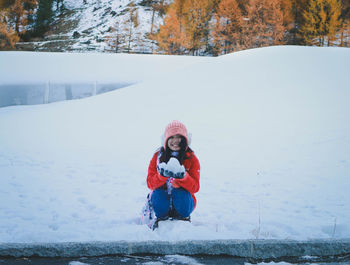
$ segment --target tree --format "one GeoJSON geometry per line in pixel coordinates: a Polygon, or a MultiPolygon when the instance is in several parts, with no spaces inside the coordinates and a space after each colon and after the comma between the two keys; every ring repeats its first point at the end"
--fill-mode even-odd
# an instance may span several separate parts
{"type": "Polygon", "coordinates": [[[187,0],[175,0],[173,3],[172,8],[176,9],[175,10],[175,14],[177,18],[179,26],[180,31],[183,31],[184,29],[183,24],[184,26],[185,12],[184,8],[187,0]]]}
{"type": "Polygon", "coordinates": [[[186,0],[184,7],[184,22],[186,39],[185,42],[185,46],[193,55],[197,52],[203,47],[208,47],[209,33],[209,22],[213,14],[214,1],[210,0],[186,0]]]}
{"type": "MultiPolygon", "coordinates": [[[[14,20],[15,26],[15,30],[18,35],[20,32],[20,27],[21,25],[23,29],[27,24],[27,21],[25,15],[25,11],[23,6],[23,2],[20,0],[15,0],[14,4],[11,6],[10,11],[10,15],[14,20]]],[[[23,31],[22,29],[21,31],[23,31]]]]}
{"type": "MultiPolygon", "coordinates": [[[[15,47],[15,43],[19,41],[19,37],[13,29],[9,28],[7,24],[3,22],[0,22],[0,49],[3,50],[12,49],[15,47]]],[[[1,15],[0,17],[1,19],[1,15]]]]}
{"type": "Polygon", "coordinates": [[[291,0],[291,11],[292,21],[291,28],[288,28],[288,35],[289,39],[287,39],[287,42],[291,44],[302,44],[302,40],[300,36],[300,29],[302,24],[303,26],[303,12],[307,5],[307,1],[310,1],[308,0],[291,0]]]}
{"type": "Polygon", "coordinates": [[[2,1],[2,5],[7,9],[5,11],[7,19],[8,19],[7,24],[13,28],[18,35],[23,34],[25,33],[27,24],[28,24],[28,18],[33,12],[33,11],[37,4],[35,0],[13,0],[11,1],[2,1]]]}
{"type": "Polygon", "coordinates": [[[28,20],[30,23],[33,11],[37,4],[35,0],[0,0],[0,25],[1,29],[0,36],[0,45],[2,49],[10,48],[14,48],[14,44],[19,41],[21,37],[23,37],[27,30],[28,26],[28,20]]]}
{"type": "Polygon", "coordinates": [[[285,29],[284,41],[282,42],[289,44],[293,44],[294,40],[294,35],[290,33],[294,28],[295,24],[294,21],[293,6],[293,2],[295,2],[295,0],[281,0],[281,9],[283,17],[283,25],[285,29]]]}
{"type": "Polygon", "coordinates": [[[327,0],[325,3],[326,20],[325,29],[325,34],[327,37],[327,43],[328,47],[330,45],[332,41],[336,40],[336,35],[340,29],[341,25],[342,25],[341,20],[341,4],[340,0],[327,0]]]}
{"type": "Polygon", "coordinates": [[[301,27],[300,34],[303,40],[306,45],[316,45],[321,46],[325,45],[325,39],[328,39],[327,46],[336,37],[336,33],[340,28],[341,23],[340,19],[341,11],[341,6],[339,0],[309,0],[309,4],[307,8],[303,13],[304,21],[301,27]]]}
{"type": "MultiPolygon", "coordinates": [[[[310,0],[306,9],[304,9],[303,13],[304,23],[303,23],[299,32],[303,41],[303,43],[307,45],[311,45],[315,44],[315,40],[316,38],[321,36],[322,34],[322,25],[323,25],[325,21],[321,21],[325,19],[324,12],[321,16],[321,11],[325,10],[324,9],[323,4],[323,0],[310,0]]],[[[319,40],[316,41],[319,42],[319,40]]]]}
{"type": "Polygon", "coordinates": [[[121,25],[119,21],[116,21],[113,27],[111,27],[110,32],[111,30],[111,35],[105,38],[108,45],[114,49],[117,54],[121,49],[121,46],[124,42],[125,44],[125,33],[124,35],[121,31],[121,25]]]}
{"type": "Polygon", "coordinates": [[[128,18],[124,21],[124,31],[128,32],[127,33],[126,35],[127,41],[127,51],[130,52],[131,50],[131,43],[135,40],[136,36],[136,28],[137,28],[139,24],[138,19],[138,12],[135,4],[134,3],[130,3],[132,4],[129,4],[130,8],[129,10],[129,14],[128,18]]]}
{"type": "Polygon", "coordinates": [[[341,16],[341,20],[342,26],[341,24],[340,41],[341,41],[340,46],[349,46],[350,38],[350,1],[348,0],[343,0],[342,3],[341,16]]]}
{"type": "Polygon", "coordinates": [[[209,45],[209,22],[213,13],[214,0],[175,0],[168,9],[163,25],[160,26],[159,33],[157,34],[157,38],[160,48],[168,52],[180,54],[188,51],[192,54],[198,53],[200,49],[208,49],[209,45]]]}
{"type": "Polygon", "coordinates": [[[14,4],[14,0],[0,0],[0,12],[2,13],[14,4]]]}
{"type": "Polygon", "coordinates": [[[158,13],[159,16],[161,16],[165,15],[166,11],[168,5],[165,2],[165,0],[148,0],[147,3],[152,9],[152,14],[151,23],[150,34],[153,35],[154,27],[155,14],[158,13]]]}
{"type": "Polygon", "coordinates": [[[236,49],[240,49],[241,44],[243,16],[241,11],[236,0],[222,0],[218,6],[217,10],[215,14],[215,25],[213,31],[213,35],[215,47],[214,52],[216,54],[225,54],[233,51],[236,49]]]}
{"type": "Polygon", "coordinates": [[[160,49],[165,51],[168,54],[182,54],[185,48],[184,45],[185,37],[186,39],[185,33],[182,27],[182,21],[181,23],[182,18],[181,13],[182,11],[179,12],[176,5],[172,4],[169,8],[164,20],[164,24],[160,26],[159,32],[156,36],[157,41],[160,49]]]}
{"type": "Polygon", "coordinates": [[[53,5],[53,0],[39,0],[38,8],[37,13],[35,24],[35,33],[41,36],[48,30],[50,25],[53,20],[53,17],[54,13],[52,9],[53,5]]]}
{"type": "Polygon", "coordinates": [[[285,29],[283,25],[283,14],[281,8],[281,4],[280,0],[250,0],[247,9],[247,16],[244,20],[243,27],[243,44],[245,48],[250,48],[266,46],[270,45],[274,45],[282,43],[284,33],[285,29]]]}

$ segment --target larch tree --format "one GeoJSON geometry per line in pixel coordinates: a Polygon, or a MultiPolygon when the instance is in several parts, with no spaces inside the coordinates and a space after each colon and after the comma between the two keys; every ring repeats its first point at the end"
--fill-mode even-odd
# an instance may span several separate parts
{"type": "Polygon", "coordinates": [[[309,0],[309,4],[303,13],[304,20],[300,32],[305,45],[315,45],[320,46],[329,45],[331,41],[335,39],[337,31],[340,29],[341,23],[341,6],[339,0],[309,0]]]}
{"type": "Polygon", "coordinates": [[[286,33],[284,37],[284,41],[282,42],[289,44],[293,44],[294,40],[294,36],[291,32],[295,26],[294,22],[293,5],[293,1],[295,0],[281,0],[281,8],[283,16],[283,24],[286,33]]]}
{"type": "Polygon", "coordinates": [[[212,33],[213,37],[214,47],[214,51],[215,55],[220,54],[224,54],[229,53],[235,50],[239,50],[241,47],[241,41],[243,17],[242,12],[236,0],[222,0],[218,6],[215,15],[215,22],[212,33]]]}
{"type": "Polygon", "coordinates": [[[283,25],[283,14],[281,8],[281,4],[280,0],[250,0],[247,9],[247,16],[244,20],[243,27],[243,31],[244,35],[243,41],[245,48],[249,48],[260,47],[279,44],[282,43],[284,33],[285,29],[283,25]]]}
{"type": "Polygon", "coordinates": [[[158,40],[158,45],[160,49],[165,51],[168,54],[182,54],[185,49],[184,45],[185,39],[185,33],[182,27],[182,10],[177,8],[180,6],[172,4],[169,8],[163,23],[160,27],[159,32],[156,37],[157,42],[158,40]]]}
{"type": "Polygon", "coordinates": [[[19,37],[17,33],[12,29],[8,23],[8,13],[9,9],[13,3],[13,1],[9,0],[0,0],[0,48],[1,50],[12,49],[15,47],[15,43],[19,40],[19,37]]]}
{"type": "Polygon", "coordinates": [[[203,48],[207,49],[209,45],[209,22],[212,17],[213,13],[214,2],[211,0],[186,0],[184,7],[184,18],[186,38],[185,45],[192,55],[194,55],[199,52],[200,49],[203,48]]]}
{"type": "MultiPolygon", "coordinates": [[[[13,49],[15,48],[15,43],[19,41],[19,37],[16,33],[12,28],[8,27],[7,23],[0,21],[0,50],[4,50],[13,49]]],[[[0,14],[0,18],[1,20],[1,16],[0,14]]]]}
{"type": "Polygon", "coordinates": [[[290,39],[287,41],[292,44],[302,44],[302,41],[300,33],[301,27],[302,26],[304,22],[303,11],[305,10],[309,0],[291,0],[293,22],[292,27],[289,31],[290,39]]]}
{"type": "Polygon", "coordinates": [[[27,25],[30,20],[31,15],[32,15],[37,4],[36,0],[0,0],[0,26],[1,30],[0,35],[0,45],[3,49],[10,48],[14,48],[15,43],[19,41],[22,36],[26,33],[28,25],[27,25]]]}
{"type": "Polygon", "coordinates": [[[157,36],[157,40],[159,44],[159,47],[169,53],[181,54],[185,52],[189,52],[193,55],[198,54],[200,50],[209,50],[209,36],[210,38],[209,29],[209,22],[212,17],[214,4],[216,0],[175,0],[168,9],[163,25],[161,25],[157,36]]]}
{"type": "Polygon", "coordinates": [[[7,10],[8,24],[12,26],[15,31],[18,35],[24,34],[26,31],[26,27],[28,23],[28,17],[34,12],[34,8],[35,8],[37,4],[36,0],[11,0],[13,1],[8,1],[5,3],[7,6],[7,10]]]}
{"type": "Polygon", "coordinates": [[[180,27],[181,32],[183,29],[183,23],[185,15],[185,5],[188,0],[175,0],[171,6],[171,8],[175,9],[175,13],[177,18],[178,18],[178,22],[180,27]]]}
{"type": "Polygon", "coordinates": [[[286,31],[286,28],[284,24],[284,19],[286,19],[285,14],[284,16],[283,8],[281,0],[269,0],[268,2],[269,12],[270,10],[268,17],[271,18],[267,20],[268,22],[268,29],[272,31],[272,35],[271,33],[272,38],[270,40],[272,45],[279,45],[283,43],[283,38],[286,31]]]}
{"type": "Polygon", "coordinates": [[[335,41],[337,37],[336,35],[340,30],[342,24],[341,21],[341,4],[340,0],[326,0],[325,3],[326,20],[325,29],[325,34],[327,37],[327,46],[330,46],[331,43],[335,41]]]}
{"type": "Polygon", "coordinates": [[[348,47],[350,44],[350,1],[348,0],[342,0],[341,20],[342,26],[341,24],[340,41],[340,46],[344,46],[348,47]]]}
{"type": "Polygon", "coordinates": [[[25,10],[23,5],[23,1],[19,0],[15,0],[14,4],[11,6],[10,11],[10,16],[14,22],[15,26],[15,30],[17,34],[18,34],[23,31],[24,28],[27,24],[27,20],[25,14],[25,10]]]}
{"type": "Polygon", "coordinates": [[[299,32],[302,40],[303,40],[303,44],[310,45],[318,44],[320,47],[322,44],[322,40],[320,39],[323,34],[323,27],[325,20],[323,0],[310,0],[303,12],[303,23],[299,32]]]}

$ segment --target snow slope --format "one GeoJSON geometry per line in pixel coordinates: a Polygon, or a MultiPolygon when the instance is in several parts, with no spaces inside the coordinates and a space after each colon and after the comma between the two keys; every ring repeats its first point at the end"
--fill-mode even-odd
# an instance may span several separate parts
{"type": "MultiPolygon", "coordinates": [[[[345,48],[322,48],[281,46],[248,50],[216,58],[202,58],[186,57],[187,64],[182,68],[171,68],[174,61],[184,57],[162,56],[123,55],[123,63],[115,62],[117,69],[123,69],[119,78],[129,80],[131,75],[138,82],[127,88],[89,98],[45,105],[7,107],[0,110],[0,242],[36,242],[140,240],[231,239],[266,238],[291,239],[326,238],[350,238],[350,232],[350,134],[349,111],[350,87],[347,75],[350,68],[350,50],[345,48]],[[201,163],[201,189],[197,194],[198,204],[192,216],[193,223],[164,223],[154,232],[139,223],[140,212],[147,194],[146,177],[148,165],[153,153],[160,144],[160,137],[167,123],[174,119],[184,121],[192,135],[192,145],[201,163]],[[131,74],[126,62],[130,60],[136,69],[149,71],[149,65],[163,69],[162,74],[146,77],[138,70],[131,74]]],[[[11,67],[7,72],[2,62],[15,64],[25,60],[22,52],[11,58],[8,53],[0,53],[1,78],[8,77],[8,83],[16,79],[11,67]]],[[[69,67],[58,69],[54,77],[63,81],[70,78],[69,67]]],[[[90,78],[90,68],[85,72],[75,68],[76,76],[90,78]]],[[[112,55],[93,54],[94,58],[108,62],[112,55]]],[[[81,57],[82,65],[92,65],[93,57],[81,57]]],[[[36,61],[31,60],[32,67],[26,70],[33,75],[37,68],[36,61]]],[[[47,66],[55,54],[42,54],[47,66]]],[[[76,54],[64,54],[68,66],[76,54]]],[[[100,78],[113,78],[113,73],[105,72],[100,78]]],[[[21,75],[25,68],[19,68],[17,77],[21,75]]],[[[35,79],[46,78],[37,74],[35,79]]]]}
{"type": "Polygon", "coordinates": [[[187,66],[204,61],[208,61],[213,58],[203,57],[169,56],[157,55],[144,55],[142,56],[130,54],[67,53],[29,52],[0,52],[0,85],[7,84],[17,84],[40,83],[50,82],[67,83],[101,82],[130,83],[136,83],[149,78],[157,78],[168,72],[172,72],[187,66]]]}

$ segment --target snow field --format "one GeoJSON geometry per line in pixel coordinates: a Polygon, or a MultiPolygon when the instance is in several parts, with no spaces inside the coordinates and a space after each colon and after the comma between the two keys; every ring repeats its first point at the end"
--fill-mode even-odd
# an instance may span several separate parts
{"type": "Polygon", "coordinates": [[[14,68],[19,59],[26,65],[36,64],[47,69],[44,75],[38,75],[32,66],[23,81],[36,81],[49,77],[66,82],[92,78],[96,80],[134,81],[134,85],[120,90],[84,99],[43,105],[0,108],[0,242],[40,242],[142,240],[230,239],[273,238],[281,239],[350,238],[349,174],[350,126],[348,120],[350,91],[346,73],[350,66],[350,49],[297,47],[282,46],[250,50],[216,58],[200,58],[164,56],[119,56],[64,54],[40,54],[34,61],[31,53],[0,53],[11,67],[6,68],[0,62],[0,72],[9,84],[16,81],[15,75],[26,68],[14,68]],[[148,165],[153,153],[160,144],[160,137],[167,123],[176,118],[185,123],[192,134],[192,146],[201,163],[201,189],[197,194],[198,204],[192,216],[192,223],[166,223],[154,232],[139,224],[140,212],[147,194],[146,177],[148,165]],[[45,67],[57,59],[64,68],[45,67]],[[75,62],[84,63],[84,70],[76,66],[75,62]]]}

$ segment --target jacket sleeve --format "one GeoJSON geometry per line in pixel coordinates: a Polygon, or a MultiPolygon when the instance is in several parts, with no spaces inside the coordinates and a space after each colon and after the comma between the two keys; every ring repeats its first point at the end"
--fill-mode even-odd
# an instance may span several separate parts
{"type": "Polygon", "coordinates": [[[185,177],[182,179],[178,179],[174,180],[175,184],[174,186],[179,186],[187,190],[188,191],[193,194],[199,191],[200,186],[199,182],[200,176],[200,164],[198,158],[193,154],[192,154],[190,163],[190,167],[186,172],[185,177]]]}
{"type": "Polygon", "coordinates": [[[149,164],[147,180],[147,185],[149,189],[154,190],[160,187],[166,183],[168,179],[168,178],[162,176],[158,173],[157,168],[157,160],[158,152],[156,152],[153,157],[149,164]]]}

